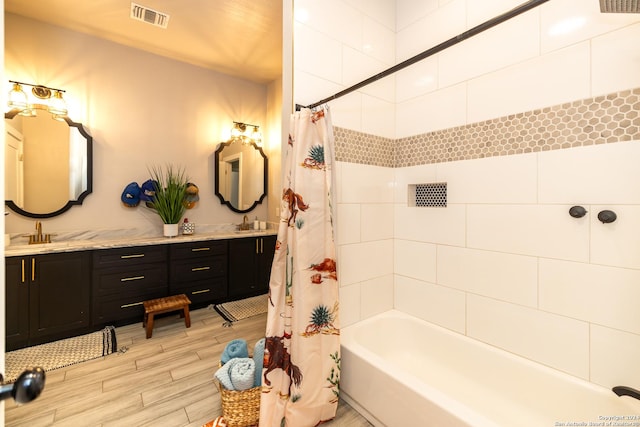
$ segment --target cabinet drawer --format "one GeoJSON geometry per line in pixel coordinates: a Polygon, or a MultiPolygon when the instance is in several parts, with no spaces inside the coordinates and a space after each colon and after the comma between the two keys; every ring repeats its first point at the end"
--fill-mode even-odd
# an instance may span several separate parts
{"type": "Polygon", "coordinates": [[[199,258],[178,260],[171,263],[170,274],[170,282],[188,282],[198,280],[203,280],[225,275],[227,267],[226,256],[222,255],[199,258]]]}
{"type": "Polygon", "coordinates": [[[214,241],[192,242],[180,244],[174,244],[170,246],[170,256],[172,260],[183,259],[198,257],[204,257],[214,255],[223,255],[227,253],[227,243],[224,239],[219,241],[214,241]]]}
{"type": "Polygon", "coordinates": [[[94,302],[92,313],[92,319],[93,325],[100,325],[111,322],[128,319],[135,319],[142,322],[144,311],[143,301],[163,297],[167,295],[167,287],[149,289],[124,297],[120,296],[103,298],[94,302]]]}
{"type": "Polygon", "coordinates": [[[216,278],[214,279],[201,281],[184,284],[170,284],[170,294],[172,295],[185,294],[193,304],[207,303],[224,298],[226,295],[227,287],[226,278],[216,278]]]}
{"type": "Polygon", "coordinates": [[[94,251],[93,258],[94,268],[115,267],[115,266],[122,267],[133,265],[139,265],[144,263],[157,262],[166,262],[167,258],[167,249],[166,245],[160,245],[156,246],[142,246],[94,251]]]}
{"type": "Polygon", "coordinates": [[[163,286],[166,288],[167,278],[167,268],[165,263],[158,263],[156,264],[145,264],[138,266],[130,266],[126,268],[114,268],[95,271],[93,279],[94,295],[99,296],[114,293],[125,293],[140,292],[141,290],[163,286]]]}

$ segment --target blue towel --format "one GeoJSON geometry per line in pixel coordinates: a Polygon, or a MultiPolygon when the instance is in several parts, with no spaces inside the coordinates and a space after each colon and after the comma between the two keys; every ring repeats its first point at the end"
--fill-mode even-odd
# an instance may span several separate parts
{"type": "Polygon", "coordinates": [[[255,373],[255,366],[253,358],[235,358],[230,361],[229,374],[232,383],[235,390],[241,391],[253,388],[255,373]]]}
{"type": "Polygon", "coordinates": [[[242,339],[234,339],[228,343],[223,352],[221,356],[221,362],[224,364],[230,360],[234,358],[248,358],[248,346],[246,340],[242,339]]]}
{"type": "Polygon", "coordinates": [[[227,363],[226,363],[216,371],[215,376],[220,382],[225,389],[240,391],[249,389],[253,387],[255,375],[255,365],[253,359],[249,358],[233,358],[227,363]]]}
{"type": "Polygon", "coordinates": [[[214,376],[222,385],[225,389],[229,390],[233,390],[233,384],[231,381],[229,373],[229,363],[223,365],[215,372],[214,376]]]}
{"type": "Polygon", "coordinates": [[[265,338],[263,338],[256,342],[254,349],[253,356],[255,367],[255,376],[254,387],[261,386],[261,381],[263,366],[264,352],[265,342],[265,338]]]}

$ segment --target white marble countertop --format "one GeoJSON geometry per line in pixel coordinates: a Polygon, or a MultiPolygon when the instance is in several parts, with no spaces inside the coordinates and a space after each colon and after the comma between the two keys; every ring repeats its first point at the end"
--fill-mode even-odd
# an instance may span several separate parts
{"type": "Polygon", "coordinates": [[[11,237],[11,244],[4,249],[6,257],[92,250],[164,244],[186,243],[190,242],[276,235],[277,231],[274,224],[270,223],[267,230],[250,230],[242,231],[236,230],[234,225],[211,225],[197,226],[193,234],[180,235],[173,237],[166,237],[156,231],[129,229],[90,231],[59,233],[51,233],[51,243],[33,244],[28,244],[28,234],[19,234],[11,237]]]}

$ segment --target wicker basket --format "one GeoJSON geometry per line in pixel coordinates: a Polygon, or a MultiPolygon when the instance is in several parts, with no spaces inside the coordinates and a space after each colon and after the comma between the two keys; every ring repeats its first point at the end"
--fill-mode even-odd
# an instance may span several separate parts
{"type": "MultiPolygon", "coordinates": [[[[222,414],[226,422],[228,427],[250,427],[257,426],[259,421],[261,390],[261,386],[254,387],[250,389],[239,391],[226,389],[220,382],[216,380],[221,398],[222,414]]],[[[222,366],[220,362],[219,366],[222,366]]]]}
{"type": "Polygon", "coordinates": [[[257,426],[259,421],[260,405],[261,387],[255,387],[250,389],[239,391],[226,389],[218,382],[220,392],[222,408],[222,414],[229,427],[248,427],[257,426]]]}

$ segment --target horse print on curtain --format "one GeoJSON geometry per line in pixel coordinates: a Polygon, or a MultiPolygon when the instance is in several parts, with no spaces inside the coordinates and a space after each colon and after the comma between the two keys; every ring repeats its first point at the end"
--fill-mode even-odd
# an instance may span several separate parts
{"type": "Polygon", "coordinates": [[[270,283],[260,414],[260,427],[295,427],[316,426],[335,417],[339,395],[340,361],[338,283],[334,238],[335,218],[333,211],[335,206],[334,145],[333,132],[328,107],[315,111],[304,109],[292,115],[286,153],[280,221],[270,283]]]}

